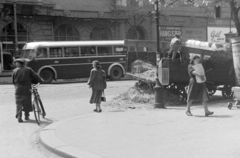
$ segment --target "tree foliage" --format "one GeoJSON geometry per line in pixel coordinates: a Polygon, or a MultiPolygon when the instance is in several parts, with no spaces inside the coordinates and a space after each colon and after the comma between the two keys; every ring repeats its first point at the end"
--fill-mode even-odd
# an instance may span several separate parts
{"type": "MultiPolygon", "coordinates": [[[[127,2],[126,4],[122,3],[121,4],[122,0],[116,0],[114,5],[113,8],[115,15],[120,18],[126,19],[130,19],[134,17],[142,16],[147,15],[153,10],[153,6],[148,3],[140,3],[139,4],[140,0],[128,0],[125,2],[127,2]],[[133,3],[128,3],[131,2],[133,3]]],[[[141,0],[143,2],[147,2],[147,0],[141,0]]]]}

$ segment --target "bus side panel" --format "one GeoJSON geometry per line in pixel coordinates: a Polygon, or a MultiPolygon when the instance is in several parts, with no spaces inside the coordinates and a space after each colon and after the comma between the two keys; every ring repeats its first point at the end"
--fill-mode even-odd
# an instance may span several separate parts
{"type": "Polygon", "coordinates": [[[38,72],[41,67],[48,66],[52,67],[56,70],[58,79],[67,79],[80,78],[84,78],[89,77],[91,69],[92,69],[92,61],[97,60],[99,61],[102,66],[103,70],[107,71],[105,72],[107,73],[109,66],[114,63],[119,63],[123,65],[124,68],[126,65],[126,56],[105,56],[101,57],[97,56],[96,57],[70,58],[58,58],[50,59],[52,58],[44,59],[36,59],[28,63],[28,66],[32,68],[35,72],[38,72]]]}

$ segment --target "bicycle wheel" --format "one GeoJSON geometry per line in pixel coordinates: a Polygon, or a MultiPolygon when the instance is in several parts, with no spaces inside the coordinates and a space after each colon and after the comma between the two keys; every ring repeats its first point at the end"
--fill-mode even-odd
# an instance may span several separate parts
{"type": "Polygon", "coordinates": [[[38,101],[37,97],[34,96],[33,103],[33,108],[35,119],[38,125],[40,125],[40,118],[41,110],[40,110],[38,101]]]}
{"type": "Polygon", "coordinates": [[[41,114],[43,118],[46,116],[46,113],[42,102],[39,96],[38,98],[40,105],[40,107],[42,111],[42,114],[41,114]]]}

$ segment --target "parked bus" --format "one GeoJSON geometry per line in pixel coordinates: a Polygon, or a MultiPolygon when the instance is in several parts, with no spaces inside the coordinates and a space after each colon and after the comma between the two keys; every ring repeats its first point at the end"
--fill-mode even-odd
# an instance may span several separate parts
{"type": "MultiPolygon", "coordinates": [[[[30,59],[28,66],[32,68],[36,72],[44,79],[45,83],[50,83],[54,80],[60,79],[64,79],[85,78],[89,77],[90,71],[92,68],[92,61],[97,60],[101,63],[102,67],[106,72],[109,79],[114,80],[118,80],[122,78],[125,74],[126,62],[126,53],[128,49],[134,49],[135,45],[140,45],[135,41],[118,40],[114,41],[70,41],[48,42],[31,42],[24,45],[22,52],[22,57],[30,59]]],[[[142,47],[140,49],[148,49],[142,47]]]]}

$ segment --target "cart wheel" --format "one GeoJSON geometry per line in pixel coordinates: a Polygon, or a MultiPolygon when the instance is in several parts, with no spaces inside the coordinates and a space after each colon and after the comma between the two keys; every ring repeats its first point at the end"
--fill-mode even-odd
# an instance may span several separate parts
{"type": "Polygon", "coordinates": [[[207,91],[209,96],[213,96],[215,93],[217,89],[213,84],[209,83],[207,83],[206,86],[207,91]]]}
{"type": "Polygon", "coordinates": [[[223,88],[222,92],[222,96],[226,99],[228,99],[233,98],[233,94],[232,87],[231,85],[225,85],[223,88]]]}
{"type": "Polygon", "coordinates": [[[233,105],[232,103],[228,103],[228,109],[231,109],[233,105]]]}

